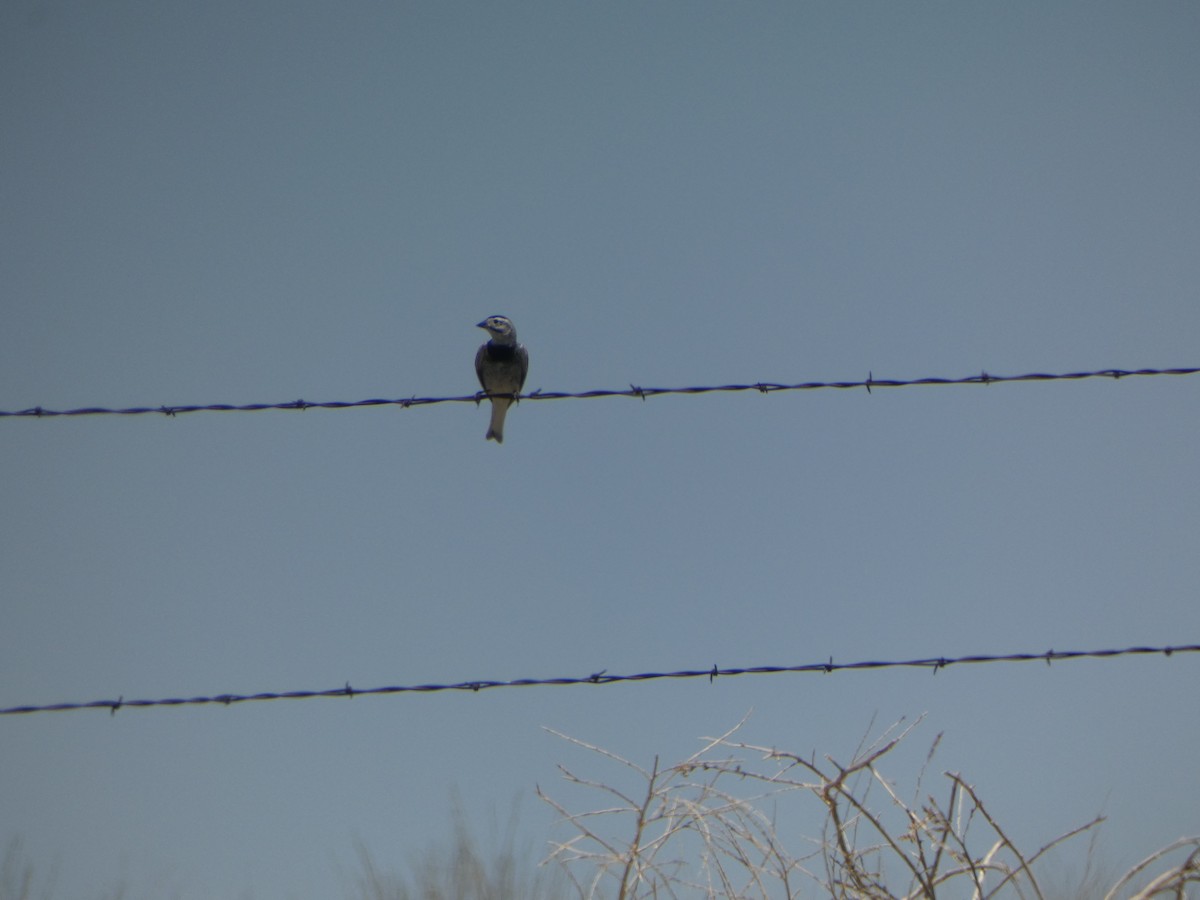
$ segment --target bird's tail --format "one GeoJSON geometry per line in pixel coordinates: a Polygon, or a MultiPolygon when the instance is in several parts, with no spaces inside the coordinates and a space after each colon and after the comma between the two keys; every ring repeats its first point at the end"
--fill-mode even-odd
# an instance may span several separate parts
{"type": "Polygon", "coordinates": [[[490,423],[484,440],[494,440],[499,444],[503,444],[503,430],[506,414],[511,401],[506,399],[493,398],[490,423]]]}

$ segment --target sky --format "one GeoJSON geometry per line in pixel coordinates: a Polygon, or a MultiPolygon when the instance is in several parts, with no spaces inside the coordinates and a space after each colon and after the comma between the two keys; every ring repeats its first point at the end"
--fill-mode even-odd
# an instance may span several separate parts
{"type": "MultiPolygon", "coordinates": [[[[346,400],[470,395],[484,316],[510,315],[532,359],[526,390],[560,391],[1198,366],[1200,264],[1200,6],[1188,3],[658,3],[110,2],[7,0],[0,8],[0,410],[346,400]]],[[[0,706],[447,682],[1197,643],[1199,375],[971,386],[521,402],[509,415],[503,446],[484,441],[488,410],[471,405],[0,420],[5,512],[0,518],[0,706]]],[[[936,771],[961,771],[1023,847],[1040,844],[1102,813],[1101,857],[1116,872],[1200,826],[1198,656],[1083,661],[698,680],[0,716],[0,842],[15,841],[51,897],[306,898],[352,896],[359,846],[391,872],[448,838],[455,796],[479,828],[515,807],[534,860],[561,831],[533,790],[563,791],[558,764],[598,778],[619,777],[547,727],[646,764],[682,759],[750,713],[739,736],[752,743],[847,759],[866,735],[925,716],[885,771],[908,791],[937,734],[936,771]]]]}

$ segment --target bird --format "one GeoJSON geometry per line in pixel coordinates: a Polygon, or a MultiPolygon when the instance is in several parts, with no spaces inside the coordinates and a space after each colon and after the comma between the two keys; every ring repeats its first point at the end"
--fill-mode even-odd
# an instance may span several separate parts
{"type": "Polygon", "coordinates": [[[522,389],[528,372],[529,358],[526,348],[517,342],[516,330],[511,320],[504,315],[492,315],[476,325],[488,332],[489,340],[478,349],[475,360],[475,368],[480,384],[492,403],[491,420],[484,440],[494,440],[499,444],[503,442],[503,428],[507,411],[522,389]]]}

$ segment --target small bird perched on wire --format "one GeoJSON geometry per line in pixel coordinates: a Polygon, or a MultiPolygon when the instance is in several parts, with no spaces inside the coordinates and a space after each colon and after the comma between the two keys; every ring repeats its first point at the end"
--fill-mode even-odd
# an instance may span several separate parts
{"type": "Polygon", "coordinates": [[[476,326],[488,332],[490,339],[478,349],[475,360],[476,373],[483,390],[488,394],[492,404],[490,424],[485,439],[502,443],[504,422],[508,409],[522,389],[528,372],[529,359],[527,349],[517,342],[516,330],[509,318],[497,315],[488,317],[476,326]]]}

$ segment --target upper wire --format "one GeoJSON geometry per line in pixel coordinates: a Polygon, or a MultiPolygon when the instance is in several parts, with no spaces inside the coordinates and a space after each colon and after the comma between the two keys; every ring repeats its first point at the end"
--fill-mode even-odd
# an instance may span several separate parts
{"type": "MultiPolygon", "coordinates": [[[[864,381],[813,381],[790,384],[772,382],[682,387],[645,387],[631,384],[628,389],[602,389],[579,392],[537,391],[516,395],[516,399],[529,400],[589,399],[604,397],[629,397],[643,399],[654,396],[670,394],[698,395],[720,392],[755,392],[766,394],[778,392],[826,389],[888,388],[943,385],[985,385],[1016,382],[1074,381],[1099,378],[1116,379],[1139,376],[1190,375],[1200,373],[1200,367],[1178,368],[1107,369],[1064,373],[1029,373],[1018,375],[995,375],[985,372],[957,378],[927,377],[912,379],[877,379],[870,372],[864,381]]],[[[130,416],[156,413],[168,416],[197,412],[254,412],[268,410],[344,409],[381,406],[417,407],[445,403],[477,403],[488,395],[477,393],[468,395],[395,398],[376,398],[351,401],[306,401],[302,399],[275,403],[170,405],[111,408],[97,406],[58,410],[38,406],[20,410],[0,411],[0,418],[37,418],[112,415],[130,416]]]]}

